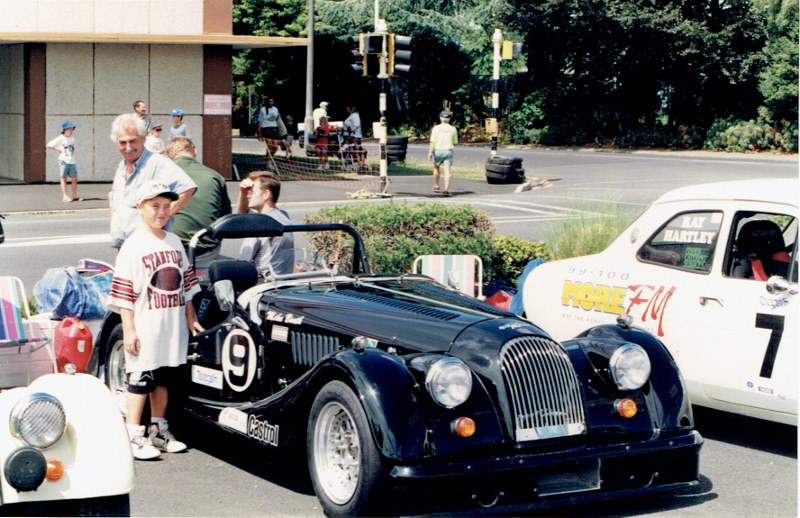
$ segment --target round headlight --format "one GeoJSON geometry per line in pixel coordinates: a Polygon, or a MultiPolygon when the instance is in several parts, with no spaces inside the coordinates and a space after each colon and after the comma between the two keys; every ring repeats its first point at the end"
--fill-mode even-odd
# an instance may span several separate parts
{"type": "Polygon", "coordinates": [[[50,447],[60,439],[66,428],[66,416],[61,402],[56,398],[48,394],[36,393],[22,399],[16,404],[11,413],[11,430],[14,435],[31,446],[44,449],[50,447]]]}
{"type": "Polygon", "coordinates": [[[456,407],[466,401],[471,393],[472,383],[471,370],[458,358],[447,357],[439,360],[432,364],[426,375],[426,387],[431,396],[438,404],[448,408],[456,407]]]}
{"type": "Polygon", "coordinates": [[[612,355],[610,361],[610,369],[614,381],[621,390],[634,390],[643,386],[649,378],[651,370],[651,364],[648,356],[646,352],[641,346],[630,343],[626,343],[617,349],[612,355]]]}

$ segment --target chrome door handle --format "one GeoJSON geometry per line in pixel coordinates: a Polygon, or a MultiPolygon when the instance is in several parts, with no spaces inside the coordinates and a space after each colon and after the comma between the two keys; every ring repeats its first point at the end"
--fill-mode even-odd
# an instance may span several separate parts
{"type": "Polygon", "coordinates": [[[724,301],[721,299],[716,298],[712,297],[700,296],[699,298],[699,302],[701,306],[706,306],[708,302],[712,301],[716,302],[721,306],[719,307],[724,307],[724,301]]]}

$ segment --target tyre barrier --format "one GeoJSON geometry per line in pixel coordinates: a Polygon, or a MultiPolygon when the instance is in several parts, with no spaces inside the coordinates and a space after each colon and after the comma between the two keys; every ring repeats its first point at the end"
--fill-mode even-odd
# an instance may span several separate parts
{"type": "Polygon", "coordinates": [[[386,156],[388,162],[404,162],[406,158],[409,137],[400,135],[387,135],[386,156]]]}
{"type": "Polygon", "coordinates": [[[491,156],[487,161],[485,167],[485,171],[487,182],[491,184],[512,183],[523,183],[525,180],[525,171],[522,165],[522,158],[518,157],[491,156]]]}

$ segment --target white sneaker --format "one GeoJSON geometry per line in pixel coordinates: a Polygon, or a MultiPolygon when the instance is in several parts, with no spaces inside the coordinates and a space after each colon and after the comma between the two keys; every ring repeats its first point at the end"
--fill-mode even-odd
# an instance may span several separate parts
{"type": "Polygon", "coordinates": [[[130,442],[134,458],[140,460],[147,460],[160,457],[160,451],[152,445],[144,435],[138,435],[130,437],[130,442]]]}
{"type": "Polygon", "coordinates": [[[156,424],[150,424],[148,435],[151,445],[161,451],[169,453],[175,453],[183,451],[187,449],[186,443],[176,440],[168,428],[168,425],[164,424],[160,426],[156,424]]]}

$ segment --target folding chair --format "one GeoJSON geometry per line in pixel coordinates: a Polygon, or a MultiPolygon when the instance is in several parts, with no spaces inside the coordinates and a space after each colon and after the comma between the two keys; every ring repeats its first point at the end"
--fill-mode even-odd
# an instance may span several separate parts
{"type": "MultiPolygon", "coordinates": [[[[54,349],[51,339],[38,331],[39,327],[33,325],[30,321],[30,312],[27,299],[22,281],[18,277],[8,276],[0,276],[0,364],[4,366],[17,367],[20,362],[11,360],[27,355],[27,384],[31,382],[31,366],[33,354],[42,348],[46,348],[53,366],[53,372],[57,372],[57,367],[54,349]]],[[[0,386],[11,386],[18,385],[9,383],[11,377],[18,372],[14,372],[10,375],[5,375],[0,381],[0,386]]]]}
{"type": "Polygon", "coordinates": [[[429,276],[438,282],[458,290],[467,295],[483,300],[482,285],[483,270],[481,258],[474,255],[424,255],[416,258],[413,264],[413,272],[429,276]]]}

